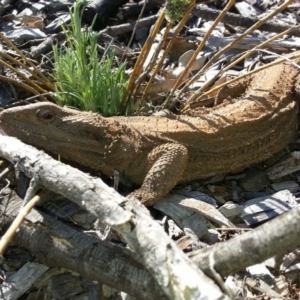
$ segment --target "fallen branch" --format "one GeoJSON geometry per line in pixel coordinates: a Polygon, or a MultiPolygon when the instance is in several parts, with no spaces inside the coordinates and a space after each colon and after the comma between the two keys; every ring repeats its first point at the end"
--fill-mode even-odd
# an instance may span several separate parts
{"type": "MultiPolygon", "coordinates": [[[[147,220],[143,225],[139,219],[144,218],[149,219],[148,213],[137,203],[130,206],[125,199],[102,183],[100,179],[94,179],[77,170],[53,160],[48,156],[31,147],[27,146],[15,139],[0,136],[0,154],[13,163],[18,162],[18,166],[29,175],[36,174],[45,186],[54,188],[57,184],[57,193],[69,187],[69,191],[73,189],[74,202],[82,206],[89,207],[89,203],[81,203],[80,198],[83,202],[89,196],[95,205],[99,205],[99,210],[105,208],[107,214],[104,218],[112,224],[118,220],[113,221],[114,211],[107,202],[112,202],[112,206],[117,207],[120,212],[120,221],[125,213],[127,207],[132,210],[132,230],[125,238],[131,242],[132,248],[137,249],[141,255],[140,259],[150,269],[148,262],[141,251],[148,251],[149,247],[153,247],[152,257],[155,261],[154,254],[159,253],[159,258],[161,262],[165,257],[164,266],[168,263],[168,257],[163,256],[169,250],[163,250],[162,247],[173,246],[168,237],[162,232],[156,237],[152,227],[153,221],[147,220]],[[90,180],[92,185],[99,192],[99,184],[103,190],[94,196],[89,189],[86,180],[90,180]],[[64,182],[57,181],[58,176],[63,171],[64,182]],[[166,241],[162,246],[156,241],[163,237],[166,241]],[[17,149],[22,149],[23,153],[27,153],[29,157],[19,153],[17,149]],[[153,240],[147,236],[155,236],[155,245],[153,246],[153,240]],[[124,204],[125,209],[118,207],[118,203],[124,204]],[[74,182],[69,182],[69,173],[72,181],[75,177],[74,182]],[[103,197],[108,197],[108,201],[102,200],[103,197]],[[138,246],[139,241],[140,239],[143,245],[138,246]],[[43,172],[46,178],[41,177],[43,172]],[[147,245],[150,241],[151,245],[147,245]]],[[[150,287],[154,296],[158,294],[157,285],[145,271],[139,269],[136,254],[131,254],[124,249],[107,245],[98,240],[94,250],[89,249],[89,245],[80,249],[78,245],[71,247],[74,243],[73,238],[80,243],[81,239],[86,242],[91,239],[91,246],[96,240],[81,233],[73,231],[64,224],[55,222],[47,216],[43,216],[44,222],[53,234],[49,235],[49,231],[44,231],[38,226],[33,230],[34,226],[29,223],[23,224],[16,236],[18,241],[29,249],[45,263],[51,266],[58,266],[73,270],[87,277],[109,284],[110,281],[114,286],[112,275],[108,273],[100,274],[99,270],[103,270],[102,265],[107,263],[106,251],[116,253],[112,255],[121,259],[123,265],[119,265],[120,271],[137,267],[138,271],[129,273],[138,274],[136,278],[143,278],[142,282],[136,281],[136,289],[147,291],[143,284],[150,287]],[[68,241],[63,243],[63,247],[53,243],[53,236],[57,236],[59,241],[68,241]],[[41,251],[43,246],[37,242],[42,239],[47,246],[48,253],[41,251]],[[89,259],[93,269],[85,268],[86,264],[85,257],[89,259]],[[51,252],[58,256],[58,261],[53,260],[51,252]],[[59,239],[58,231],[63,236],[59,239]],[[100,258],[95,254],[100,252],[100,258]],[[77,260],[80,255],[81,261],[77,260]],[[128,262],[125,255],[129,257],[128,262]],[[65,246],[70,244],[70,248],[65,246]],[[93,255],[88,254],[92,251],[93,255]]],[[[300,206],[252,231],[225,242],[192,253],[191,258],[206,274],[213,277],[217,274],[224,276],[240,271],[251,265],[259,263],[272,256],[283,254],[300,246],[300,241],[298,237],[300,233],[300,206]]],[[[139,294],[134,293],[131,285],[126,282],[127,288],[117,283],[116,287],[140,298],[139,294]]],[[[115,229],[125,225],[115,223],[115,229]]],[[[120,279],[122,275],[117,272],[116,278],[120,279]]],[[[30,218],[31,214],[26,219],[34,222],[30,218]]],[[[170,268],[173,262],[169,260],[170,268]]],[[[169,278],[173,275],[163,275],[169,278]]],[[[16,212],[14,205],[11,209],[16,212]]],[[[172,251],[179,251],[174,247],[172,251]]],[[[147,299],[144,294],[143,299],[147,299]]]]}
{"type": "Polygon", "coordinates": [[[285,254],[294,249],[300,246],[300,207],[298,206],[290,211],[264,224],[252,231],[236,237],[226,242],[217,244],[211,247],[196,251],[192,253],[191,258],[207,275],[212,276],[211,267],[213,261],[213,267],[216,272],[222,276],[227,276],[244,269],[249,266],[262,262],[268,258],[277,255],[285,254]]]}
{"type": "MultiPolygon", "coordinates": [[[[26,221],[21,226],[15,236],[14,242],[23,247],[27,248],[38,261],[48,266],[67,269],[78,273],[83,277],[100,282],[127,293],[137,299],[151,300],[160,299],[166,299],[161,290],[153,278],[137,259],[137,256],[132,251],[109,243],[83,233],[46,214],[33,209],[26,217],[26,221]]],[[[0,224],[1,228],[5,228],[13,222],[22,204],[22,200],[13,192],[3,195],[2,196],[0,207],[5,216],[0,219],[0,224]]]]}
{"type": "Polygon", "coordinates": [[[129,200],[123,197],[111,188],[107,187],[100,179],[91,177],[76,169],[63,164],[31,146],[26,145],[15,138],[0,135],[0,155],[14,164],[29,177],[34,176],[35,180],[46,188],[62,195],[97,216],[100,220],[120,233],[129,246],[140,258],[146,269],[150,272],[169,299],[230,299],[222,293],[212,280],[207,277],[198,269],[192,263],[177,247],[174,242],[170,239],[157,222],[152,219],[147,209],[137,200],[129,200]]]}

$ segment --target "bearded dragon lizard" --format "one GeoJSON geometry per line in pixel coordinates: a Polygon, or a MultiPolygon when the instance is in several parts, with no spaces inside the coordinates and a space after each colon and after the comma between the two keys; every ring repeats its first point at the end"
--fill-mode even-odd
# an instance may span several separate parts
{"type": "Polygon", "coordinates": [[[99,171],[108,176],[113,176],[115,170],[140,187],[128,196],[140,199],[145,205],[150,206],[165,195],[178,183],[239,171],[253,164],[265,160],[285,147],[294,139],[297,129],[297,103],[294,88],[298,81],[298,70],[288,63],[281,63],[229,86],[230,97],[222,99],[222,103],[212,108],[203,108],[196,112],[190,112],[186,115],[173,115],[165,117],[151,116],[115,117],[105,118],[96,113],[82,112],[44,102],[5,110],[0,115],[0,128],[7,134],[18,138],[24,142],[95,170],[99,171]]]}

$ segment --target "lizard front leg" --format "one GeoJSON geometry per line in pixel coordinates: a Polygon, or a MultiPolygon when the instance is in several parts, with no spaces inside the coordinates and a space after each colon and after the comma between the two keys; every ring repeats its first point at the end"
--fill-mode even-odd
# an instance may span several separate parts
{"type": "Polygon", "coordinates": [[[151,206],[170,191],[177,183],[181,178],[187,164],[188,158],[188,150],[184,145],[172,143],[167,143],[156,147],[149,153],[146,159],[145,166],[148,171],[140,188],[127,196],[130,198],[137,198],[146,206],[151,206]]]}

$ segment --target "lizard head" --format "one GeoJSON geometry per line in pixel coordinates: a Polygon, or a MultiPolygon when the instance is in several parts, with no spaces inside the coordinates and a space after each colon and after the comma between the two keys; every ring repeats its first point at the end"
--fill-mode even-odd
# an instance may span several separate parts
{"type": "Polygon", "coordinates": [[[114,148],[119,146],[118,139],[118,132],[123,131],[118,122],[113,119],[101,117],[98,113],[83,112],[72,109],[61,107],[49,102],[43,102],[19,107],[11,108],[0,112],[0,128],[5,134],[19,138],[21,141],[52,153],[68,160],[73,161],[96,170],[100,170],[106,174],[111,173],[111,169],[107,170],[105,158],[114,148]]]}

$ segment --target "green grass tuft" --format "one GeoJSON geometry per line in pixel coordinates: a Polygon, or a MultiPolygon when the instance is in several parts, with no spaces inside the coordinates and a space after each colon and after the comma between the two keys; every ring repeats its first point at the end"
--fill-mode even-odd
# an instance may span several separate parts
{"type": "Polygon", "coordinates": [[[81,23],[80,8],[84,1],[76,1],[71,13],[71,27],[70,31],[64,30],[66,34],[68,47],[59,49],[57,45],[53,46],[54,54],[54,78],[56,81],[56,92],[55,97],[58,104],[75,107],[81,110],[98,112],[105,116],[111,116],[121,114],[130,114],[131,111],[128,106],[120,111],[120,103],[128,83],[128,79],[125,73],[126,67],[126,63],[121,63],[115,59],[113,53],[109,53],[108,48],[100,59],[98,52],[98,46],[97,42],[100,35],[92,30],[92,26],[83,30],[81,28],[81,23]]]}

